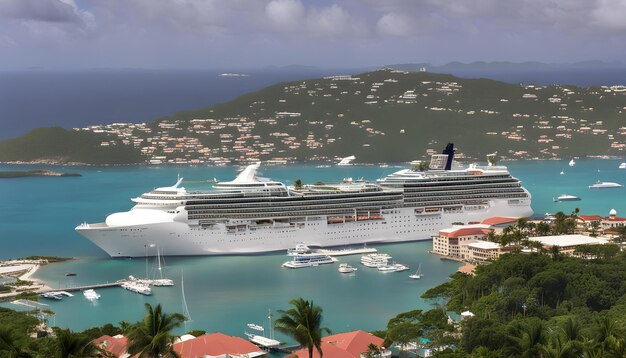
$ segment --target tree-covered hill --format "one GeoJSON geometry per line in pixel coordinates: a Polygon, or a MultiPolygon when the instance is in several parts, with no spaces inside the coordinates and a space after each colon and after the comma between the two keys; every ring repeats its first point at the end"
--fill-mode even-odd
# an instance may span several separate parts
{"type": "Polygon", "coordinates": [[[382,70],[358,75],[280,83],[222,104],[158,119],[145,125],[119,124],[89,127],[73,131],[57,129],[37,130],[19,138],[0,142],[0,161],[30,160],[46,158],[93,163],[129,163],[152,160],[182,163],[240,162],[257,160],[306,161],[322,161],[355,154],[358,162],[401,162],[420,158],[430,149],[439,150],[448,142],[454,142],[460,152],[467,156],[482,159],[485,154],[498,151],[501,156],[512,159],[535,158],[561,158],[575,156],[622,155],[626,133],[626,89],[618,87],[578,88],[574,86],[550,86],[516,85],[485,79],[462,79],[450,75],[421,72],[413,73],[388,70],[382,70]]]}

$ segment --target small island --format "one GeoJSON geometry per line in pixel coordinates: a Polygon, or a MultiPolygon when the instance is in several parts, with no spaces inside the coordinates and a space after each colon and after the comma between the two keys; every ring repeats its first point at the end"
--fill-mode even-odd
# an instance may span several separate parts
{"type": "Polygon", "coordinates": [[[83,175],[77,173],[66,173],[58,172],[47,170],[32,170],[30,171],[0,171],[0,179],[5,178],[10,178],[33,177],[79,177],[83,175]]]}

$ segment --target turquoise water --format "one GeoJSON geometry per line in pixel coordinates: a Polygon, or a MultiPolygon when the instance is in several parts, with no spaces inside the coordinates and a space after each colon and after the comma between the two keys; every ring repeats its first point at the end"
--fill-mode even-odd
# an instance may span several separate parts
{"type": "MultiPolygon", "coordinates": [[[[426,277],[418,281],[408,279],[409,272],[384,274],[358,265],[358,256],[340,258],[340,262],[347,262],[360,268],[353,277],[337,273],[337,264],[297,270],[281,269],[280,264],[288,259],[284,254],[218,257],[167,258],[165,275],[176,280],[176,286],[171,288],[154,288],[154,296],[146,297],[116,288],[101,289],[102,298],[97,303],[90,303],[80,295],[58,302],[47,302],[56,313],[54,324],[78,330],[108,322],[135,321],[143,315],[143,302],[162,303],[168,311],[182,311],[180,276],[184,270],[187,301],[192,319],[190,328],[241,335],[247,322],[263,324],[268,310],[287,308],[288,299],[299,297],[310,299],[324,308],[325,324],[336,332],[356,328],[370,330],[383,328],[389,318],[400,312],[430,306],[419,297],[426,289],[441,283],[459,266],[455,263],[441,260],[426,253],[432,247],[430,241],[376,246],[414,269],[421,262],[426,277]]],[[[30,255],[78,256],[78,260],[45,266],[35,275],[56,287],[118,280],[131,274],[142,277],[155,266],[152,259],[117,260],[108,259],[102,251],[74,232],[73,228],[81,222],[100,222],[110,213],[129,209],[132,205],[129,199],[155,187],[174,184],[178,174],[185,177],[186,187],[202,187],[200,181],[215,178],[222,180],[231,179],[237,171],[235,167],[165,167],[161,168],[133,167],[102,168],[86,167],[61,170],[82,172],[83,178],[29,178],[0,180],[0,259],[30,255]],[[79,276],[67,278],[65,272],[75,272],[79,276]]],[[[598,179],[626,184],[626,170],[618,170],[619,160],[580,160],[575,167],[568,167],[566,161],[515,162],[507,163],[512,174],[522,180],[533,196],[533,208],[537,214],[562,210],[569,213],[576,207],[581,208],[581,213],[606,215],[612,207],[622,215],[626,214],[626,189],[591,190],[586,187],[598,179]],[[582,196],[583,201],[571,203],[553,203],[552,198],[564,193],[582,196]]],[[[392,167],[363,166],[320,168],[309,166],[263,167],[262,175],[288,183],[299,177],[305,182],[338,180],[345,177],[375,179],[399,169],[392,167]]],[[[4,165],[0,170],[16,170],[15,166],[4,165]]]]}

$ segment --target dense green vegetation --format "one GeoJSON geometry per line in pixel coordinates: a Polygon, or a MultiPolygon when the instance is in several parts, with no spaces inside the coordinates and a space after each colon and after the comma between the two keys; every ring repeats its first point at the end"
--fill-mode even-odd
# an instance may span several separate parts
{"type": "Polygon", "coordinates": [[[596,255],[594,259],[583,259],[561,255],[533,253],[529,254],[515,253],[503,255],[493,263],[477,267],[475,277],[459,273],[454,274],[451,281],[427,291],[422,297],[429,299],[442,298],[447,302],[447,308],[458,312],[469,310],[476,315],[461,324],[461,336],[456,354],[477,356],[562,357],[593,356],[602,357],[623,357],[626,353],[626,298],[626,252],[612,255],[596,255]]]}
{"type": "Polygon", "coordinates": [[[94,164],[115,164],[138,163],[144,161],[137,150],[130,146],[100,147],[100,143],[106,136],[89,132],[83,132],[69,131],[59,127],[36,129],[20,137],[6,140],[0,142],[0,161],[25,161],[48,160],[56,162],[76,162],[94,164]]]}
{"type": "MultiPolygon", "coordinates": [[[[196,133],[190,120],[210,118],[225,123],[234,118],[248,118],[256,124],[249,134],[260,139],[241,139],[248,149],[257,143],[266,143],[276,150],[254,159],[265,160],[275,157],[288,157],[301,161],[355,154],[359,162],[400,162],[420,158],[428,148],[439,150],[448,142],[454,142],[466,156],[483,159],[485,154],[498,151],[501,156],[512,158],[546,158],[597,155],[622,155],[619,149],[611,147],[611,143],[623,141],[621,127],[626,116],[624,95],[597,87],[581,88],[570,86],[525,87],[486,79],[464,79],[445,74],[425,73],[397,73],[382,70],[357,75],[356,81],[335,81],[328,79],[316,79],[277,84],[225,103],[194,111],[181,112],[170,117],[159,118],[148,125],[155,135],[167,134],[171,138],[194,138],[216,155],[239,160],[242,153],[232,151],[233,143],[223,144],[221,135],[241,136],[237,126],[228,126],[210,133],[196,133]],[[301,145],[292,149],[278,137],[270,133],[286,133],[301,145]],[[298,112],[298,117],[278,117],[278,112],[298,112]],[[402,97],[406,91],[413,91],[417,97],[407,101],[402,97]],[[166,130],[158,126],[166,121],[177,126],[166,130]],[[307,141],[309,137],[323,145],[312,148],[307,141]],[[506,138],[511,133],[516,133],[517,139],[506,138]],[[276,123],[258,121],[275,118],[276,123]]],[[[61,128],[37,129],[21,137],[0,142],[0,161],[49,159],[54,161],[116,164],[144,162],[148,159],[140,154],[140,148],[124,143],[114,134],[89,131],[68,131],[61,128]],[[114,139],[120,144],[101,147],[100,142],[114,139]]],[[[138,139],[145,139],[149,134],[136,130],[132,135],[138,139]]],[[[139,146],[152,146],[155,142],[144,142],[139,146]]],[[[155,153],[164,155],[161,147],[155,153]]]]}

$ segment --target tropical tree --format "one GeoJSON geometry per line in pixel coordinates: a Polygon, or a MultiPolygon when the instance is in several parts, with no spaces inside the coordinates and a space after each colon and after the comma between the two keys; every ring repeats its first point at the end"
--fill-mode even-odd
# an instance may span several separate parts
{"type": "Polygon", "coordinates": [[[21,340],[17,336],[16,334],[6,327],[2,327],[0,330],[0,356],[10,358],[27,357],[31,357],[28,355],[21,349],[23,348],[21,340]]]}
{"type": "Polygon", "coordinates": [[[535,234],[538,236],[546,236],[550,234],[551,228],[549,224],[545,222],[541,222],[537,224],[535,228],[535,234]]]}
{"type": "Polygon", "coordinates": [[[615,229],[618,235],[617,236],[614,240],[615,243],[622,243],[626,242],[626,226],[620,226],[615,229]]]}
{"type": "Polygon", "coordinates": [[[325,327],[321,327],[322,321],[322,308],[313,304],[313,302],[298,298],[288,302],[294,307],[290,309],[277,311],[282,315],[275,322],[275,329],[292,337],[302,346],[308,349],[309,358],[313,358],[313,350],[317,349],[321,357],[323,355],[321,344],[322,333],[326,333],[330,334],[330,330],[325,327]]]}
{"type": "Polygon", "coordinates": [[[68,329],[59,329],[56,333],[55,347],[56,351],[56,358],[85,358],[100,357],[104,356],[103,351],[99,348],[86,336],[72,331],[68,329]]]}
{"type": "Polygon", "coordinates": [[[175,337],[171,333],[171,331],[182,324],[185,318],[182,314],[178,313],[169,314],[162,312],[162,308],[160,304],[153,308],[149,303],[145,303],[146,313],[143,320],[133,326],[127,336],[128,340],[128,346],[127,350],[130,355],[138,354],[139,358],[176,357],[178,356],[173,349],[173,342],[175,337]]]}
{"type": "Polygon", "coordinates": [[[365,354],[365,357],[368,358],[378,358],[381,356],[381,352],[382,352],[381,348],[376,345],[372,343],[367,346],[367,350],[365,354]]]}
{"type": "Polygon", "coordinates": [[[549,344],[548,336],[544,322],[537,320],[533,320],[517,329],[515,329],[509,339],[510,344],[504,348],[504,353],[509,356],[529,357],[545,357],[549,348],[549,344]]]}
{"type": "Polygon", "coordinates": [[[600,228],[600,222],[596,220],[595,220],[590,223],[590,236],[595,237],[597,237],[598,232],[600,228]]]}
{"type": "Polygon", "coordinates": [[[298,178],[294,182],[294,187],[297,189],[301,189],[302,187],[302,180],[298,178]]]}

